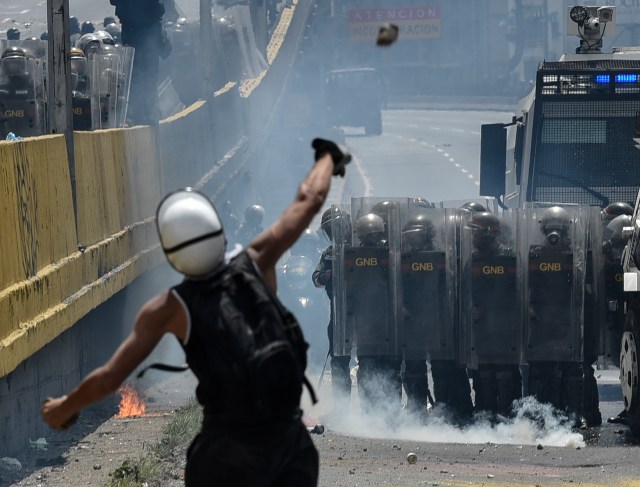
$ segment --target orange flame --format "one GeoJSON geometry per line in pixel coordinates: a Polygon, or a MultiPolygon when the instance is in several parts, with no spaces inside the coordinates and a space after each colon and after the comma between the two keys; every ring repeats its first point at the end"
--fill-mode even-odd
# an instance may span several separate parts
{"type": "Polygon", "coordinates": [[[131,385],[128,384],[118,390],[121,395],[121,400],[119,406],[119,411],[115,418],[139,417],[145,414],[146,406],[135,390],[131,385]]]}

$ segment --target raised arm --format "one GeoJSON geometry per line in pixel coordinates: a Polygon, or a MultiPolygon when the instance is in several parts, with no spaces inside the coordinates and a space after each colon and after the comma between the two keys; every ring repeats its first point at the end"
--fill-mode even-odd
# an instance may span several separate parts
{"type": "Polygon", "coordinates": [[[316,162],[312,169],[299,186],[295,199],[275,222],[255,239],[248,247],[249,254],[259,267],[265,280],[274,290],[276,289],[275,266],[277,262],[283,254],[299,237],[322,207],[330,189],[332,175],[344,175],[344,165],[350,161],[350,155],[342,151],[333,142],[316,139],[313,146],[316,151],[315,156],[316,162]]]}

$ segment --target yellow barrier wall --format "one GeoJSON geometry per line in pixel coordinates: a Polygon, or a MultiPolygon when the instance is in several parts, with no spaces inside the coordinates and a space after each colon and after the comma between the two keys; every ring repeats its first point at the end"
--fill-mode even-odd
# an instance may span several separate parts
{"type": "Polygon", "coordinates": [[[63,136],[43,136],[19,142],[0,142],[0,189],[0,217],[3,222],[4,232],[0,244],[0,377],[10,373],[20,363],[62,333],[90,311],[127,285],[135,278],[161,261],[163,257],[157,243],[154,218],[155,207],[161,195],[154,130],[148,126],[128,129],[75,133],[75,158],[78,225],[76,230],[65,140],[63,136]]]}

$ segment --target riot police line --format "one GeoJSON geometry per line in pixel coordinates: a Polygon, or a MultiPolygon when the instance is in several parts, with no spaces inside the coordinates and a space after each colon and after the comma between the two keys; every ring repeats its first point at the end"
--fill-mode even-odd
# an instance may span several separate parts
{"type": "MultiPolygon", "coordinates": [[[[73,122],[74,130],[89,130],[113,128],[125,126],[134,52],[133,48],[116,45],[111,37],[102,37],[97,33],[83,35],[69,53],[71,76],[73,122]]],[[[30,38],[20,41],[0,41],[0,136],[3,140],[10,132],[21,137],[35,136],[47,133],[47,95],[46,84],[47,42],[36,38],[30,38]]]]}
{"type": "Polygon", "coordinates": [[[612,358],[621,338],[619,278],[620,270],[615,258],[616,238],[610,233],[622,224],[602,220],[599,207],[545,205],[503,212],[490,212],[480,208],[426,208],[407,198],[352,198],[350,204],[331,207],[332,255],[333,356],[356,356],[359,399],[365,410],[382,403],[401,406],[403,385],[409,409],[425,412],[429,402],[443,405],[455,414],[464,416],[478,410],[496,415],[510,416],[513,401],[529,394],[576,419],[576,426],[595,426],[601,423],[593,365],[601,355],[612,358]],[[427,361],[431,367],[432,384],[428,384],[427,361]],[[470,381],[473,385],[473,405],[470,381]]]}

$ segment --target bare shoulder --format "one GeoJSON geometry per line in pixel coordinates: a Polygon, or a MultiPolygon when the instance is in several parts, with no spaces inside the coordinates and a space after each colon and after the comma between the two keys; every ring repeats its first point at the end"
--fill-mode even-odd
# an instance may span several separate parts
{"type": "Polygon", "coordinates": [[[166,290],[149,299],[143,306],[138,314],[137,325],[147,328],[152,328],[162,332],[169,332],[173,333],[180,338],[186,334],[186,324],[187,322],[184,308],[180,302],[170,290],[166,290]]]}

